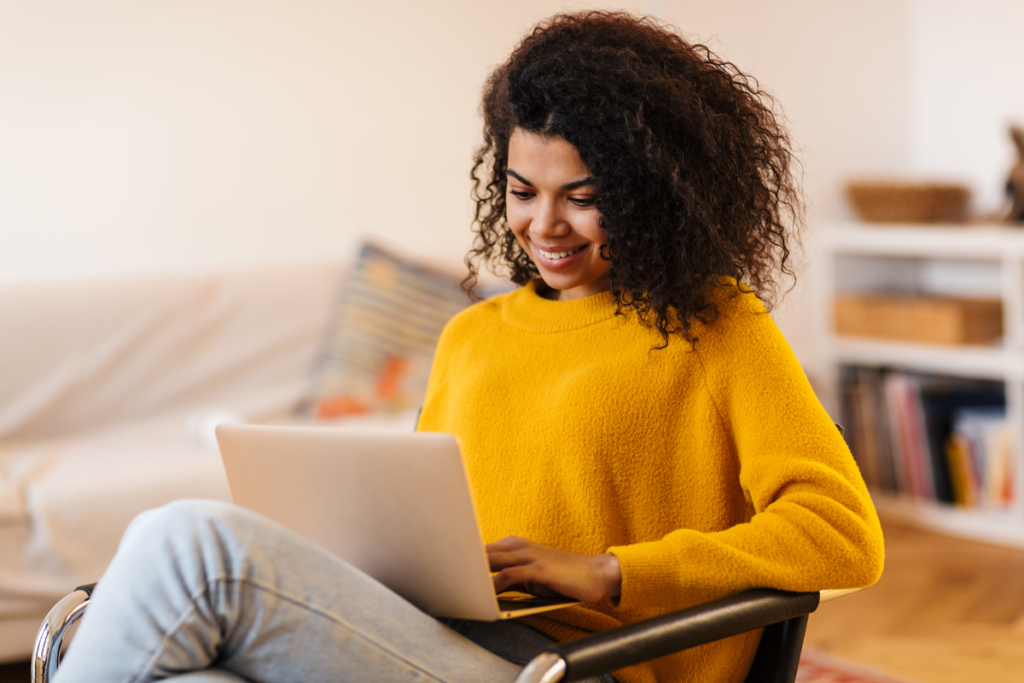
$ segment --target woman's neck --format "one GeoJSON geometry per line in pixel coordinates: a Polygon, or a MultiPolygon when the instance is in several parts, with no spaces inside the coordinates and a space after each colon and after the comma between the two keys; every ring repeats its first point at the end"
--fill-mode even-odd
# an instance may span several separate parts
{"type": "Polygon", "coordinates": [[[551,301],[558,301],[561,297],[561,291],[553,288],[548,285],[541,280],[537,285],[536,290],[538,296],[551,301]]]}
{"type": "Polygon", "coordinates": [[[547,300],[554,301],[565,301],[584,298],[610,290],[611,288],[610,280],[606,278],[601,281],[599,286],[590,288],[586,291],[581,292],[574,290],[567,294],[561,290],[556,289],[550,286],[542,279],[538,278],[535,290],[538,296],[547,300]]]}

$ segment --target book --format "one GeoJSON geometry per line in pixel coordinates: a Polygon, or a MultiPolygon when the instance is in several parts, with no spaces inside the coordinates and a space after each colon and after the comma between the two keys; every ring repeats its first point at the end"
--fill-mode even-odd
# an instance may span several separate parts
{"type": "Polygon", "coordinates": [[[953,435],[970,455],[969,461],[972,491],[975,507],[1002,508],[1014,501],[1014,475],[1005,407],[966,407],[956,411],[953,420],[953,435]]]}
{"type": "Polygon", "coordinates": [[[1001,382],[896,371],[882,368],[847,366],[841,372],[843,416],[851,427],[848,441],[869,488],[905,494],[915,499],[970,507],[1007,505],[1016,499],[1014,461],[1010,436],[1005,423],[1005,388],[1001,382]]]}

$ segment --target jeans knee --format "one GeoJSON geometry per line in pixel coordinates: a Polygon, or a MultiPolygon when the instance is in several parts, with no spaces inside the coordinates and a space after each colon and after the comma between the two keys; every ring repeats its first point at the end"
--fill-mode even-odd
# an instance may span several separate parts
{"type": "Polygon", "coordinates": [[[238,572],[250,564],[260,533],[260,518],[253,512],[225,502],[207,500],[180,500],[145,512],[136,517],[124,535],[115,560],[118,566],[144,568],[148,571],[157,566],[173,568],[181,573],[198,577],[238,572]]]}
{"type": "Polygon", "coordinates": [[[163,506],[142,512],[131,522],[122,539],[122,545],[143,542],[148,546],[154,542],[175,545],[187,540],[198,540],[212,535],[218,536],[224,533],[224,529],[237,526],[234,522],[239,518],[251,513],[228,503],[211,500],[186,499],[174,501],[163,506]]]}

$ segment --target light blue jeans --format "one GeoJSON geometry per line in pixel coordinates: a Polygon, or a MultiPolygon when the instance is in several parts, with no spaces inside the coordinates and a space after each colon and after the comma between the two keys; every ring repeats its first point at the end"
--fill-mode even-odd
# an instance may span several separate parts
{"type": "MultiPolygon", "coordinates": [[[[56,683],[136,683],[171,678],[177,683],[236,683],[243,681],[274,683],[326,683],[412,681],[481,683],[513,681],[524,664],[555,641],[516,621],[482,622],[433,619],[368,576],[280,525],[239,507],[211,501],[181,501],[139,515],[126,532],[116,556],[97,587],[86,614],[55,679],[56,683]]],[[[609,675],[599,680],[615,683],[609,675]]]]}

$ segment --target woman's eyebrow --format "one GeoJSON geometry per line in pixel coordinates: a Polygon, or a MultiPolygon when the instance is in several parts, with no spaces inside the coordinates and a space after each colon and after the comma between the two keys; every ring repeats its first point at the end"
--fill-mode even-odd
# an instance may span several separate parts
{"type": "MultiPolygon", "coordinates": [[[[588,177],[565,184],[560,189],[564,191],[570,191],[583,186],[592,185],[596,185],[596,179],[589,176],[588,177]]],[[[513,170],[507,169],[506,174],[514,178],[525,185],[533,188],[533,184],[513,170]]]]}
{"type": "Polygon", "coordinates": [[[562,190],[569,191],[576,189],[583,186],[592,185],[596,185],[596,179],[589,176],[588,177],[572,182],[566,184],[561,187],[562,190]]]}
{"type": "Polygon", "coordinates": [[[511,176],[520,182],[530,187],[534,187],[532,183],[511,169],[507,169],[506,174],[509,176],[511,176]]]}

